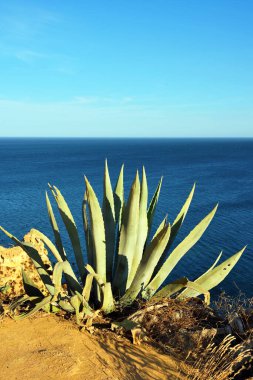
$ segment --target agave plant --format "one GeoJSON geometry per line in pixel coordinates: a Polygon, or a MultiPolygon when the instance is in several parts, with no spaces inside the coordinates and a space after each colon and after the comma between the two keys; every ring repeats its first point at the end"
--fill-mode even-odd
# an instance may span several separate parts
{"type": "Polygon", "coordinates": [[[78,270],[78,275],[71,267],[67,253],[63,246],[60,232],[48,194],[46,192],[46,200],[49,217],[55,239],[55,244],[41,232],[36,230],[37,235],[45,244],[54,256],[57,262],[54,267],[53,275],[50,276],[43,264],[39,254],[32,245],[22,242],[1,227],[0,227],[13,241],[24,249],[32,260],[48,291],[48,295],[43,295],[30,280],[28,274],[23,271],[23,278],[26,295],[12,305],[14,309],[26,301],[32,301],[35,306],[26,316],[44,307],[51,308],[53,307],[76,313],[78,321],[85,317],[93,316],[96,309],[108,314],[115,310],[119,306],[124,308],[140,298],[147,300],[152,298],[158,299],[175,295],[182,298],[197,296],[203,293],[209,303],[209,291],[223,280],[235,265],[243,253],[245,247],[221,264],[217,266],[221,253],[212,266],[201,276],[194,281],[190,281],[185,277],[161,287],[182,257],[197,243],[211,222],[217,210],[216,205],[173,250],[172,245],[184,221],[193,197],[195,189],[194,185],[180,211],[172,224],[168,223],[167,216],[163,219],[152,237],[151,234],[152,225],[162,183],[162,177],[148,206],[148,188],[146,174],[143,167],[141,182],[137,171],[126,203],[124,197],[124,165],[120,172],[114,191],[112,187],[107,162],[105,162],[103,203],[101,208],[94,190],[85,176],[86,188],[82,207],[83,221],[86,244],[86,258],[83,253],[77,228],[71,212],[63,196],[57,187],[49,185],[72,245],[78,270]],[[62,279],[64,273],[66,287],[62,288],[62,279]]]}

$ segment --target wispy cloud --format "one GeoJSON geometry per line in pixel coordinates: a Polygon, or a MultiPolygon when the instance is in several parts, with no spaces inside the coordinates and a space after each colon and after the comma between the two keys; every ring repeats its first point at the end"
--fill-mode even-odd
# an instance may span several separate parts
{"type": "Polygon", "coordinates": [[[38,6],[29,4],[29,6],[18,5],[18,3],[12,4],[8,2],[2,2],[0,5],[0,55],[13,58],[24,63],[30,64],[32,62],[44,59],[52,59],[57,57],[56,54],[45,53],[46,46],[44,49],[39,46],[38,41],[43,41],[43,36],[49,33],[54,34],[52,32],[56,24],[61,23],[59,15],[56,14],[38,6]]]}
{"type": "Polygon", "coordinates": [[[32,99],[27,98],[21,99],[10,99],[6,98],[2,95],[0,98],[0,107],[9,107],[7,108],[16,107],[37,107],[54,109],[60,109],[61,107],[67,109],[84,109],[92,111],[97,110],[110,110],[133,109],[142,109],[146,108],[139,104],[132,101],[126,101],[126,98],[133,99],[132,97],[116,97],[84,96],[76,96],[71,99],[66,100],[44,101],[39,102],[32,99]]]}
{"type": "Polygon", "coordinates": [[[28,99],[20,100],[0,99],[0,136],[77,136],[91,137],[100,136],[145,136],[149,137],[158,136],[170,137],[219,136],[226,136],[228,126],[232,136],[252,136],[252,126],[253,114],[252,107],[240,112],[236,109],[229,108],[225,109],[213,107],[213,109],[203,109],[192,112],[191,108],[186,107],[183,113],[181,108],[169,108],[163,105],[151,107],[134,103],[122,103],[124,97],[116,99],[109,97],[113,102],[108,102],[99,97],[79,96],[69,100],[50,102],[36,102],[28,99]]]}
{"type": "Polygon", "coordinates": [[[97,104],[99,100],[99,98],[98,97],[90,96],[76,96],[75,98],[74,96],[73,103],[88,105],[86,104],[97,104]]]}
{"type": "Polygon", "coordinates": [[[42,33],[44,29],[55,24],[60,22],[60,18],[58,14],[49,11],[41,7],[37,6],[32,6],[29,3],[29,7],[21,5],[21,3],[19,7],[16,2],[14,6],[7,2],[3,2],[0,6],[1,39],[12,40],[13,42],[17,41],[26,40],[36,39],[38,34],[42,33]]]}
{"type": "Polygon", "coordinates": [[[94,105],[103,106],[120,105],[124,106],[125,105],[129,105],[134,104],[134,97],[130,96],[116,97],[109,96],[105,97],[93,96],[77,96],[73,98],[73,103],[75,103],[85,105],[94,105]]]}
{"type": "Polygon", "coordinates": [[[26,63],[31,63],[35,61],[36,60],[46,59],[49,58],[49,55],[31,50],[27,50],[25,49],[23,50],[19,50],[14,53],[17,59],[26,63]]]}

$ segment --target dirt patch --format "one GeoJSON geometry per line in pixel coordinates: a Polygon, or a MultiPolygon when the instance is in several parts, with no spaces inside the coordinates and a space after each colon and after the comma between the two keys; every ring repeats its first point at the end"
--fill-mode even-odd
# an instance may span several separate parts
{"type": "Polygon", "coordinates": [[[87,332],[80,332],[74,323],[55,316],[40,313],[37,317],[30,318],[17,322],[9,318],[4,318],[0,323],[0,353],[1,379],[25,379],[47,380],[51,379],[72,380],[78,379],[101,380],[113,379],[118,380],[177,380],[185,378],[182,368],[179,368],[180,363],[168,355],[163,354],[146,344],[137,347],[124,338],[116,337],[112,334],[100,334],[100,336],[91,335],[87,332]]]}

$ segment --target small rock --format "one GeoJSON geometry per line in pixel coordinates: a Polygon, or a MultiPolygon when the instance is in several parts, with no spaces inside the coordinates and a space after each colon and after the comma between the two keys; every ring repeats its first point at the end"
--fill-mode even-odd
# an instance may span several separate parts
{"type": "MultiPolygon", "coordinates": [[[[18,246],[8,248],[0,247],[0,280],[1,298],[13,299],[24,294],[24,290],[22,278],[22,268],[26,271],[30,278],[43,293],[47,294],[46,289],[32,261],[24,250],[18,246]]],[[[43,243],[36,235],[36,231],[31,231],[24,236],[24,241],[32,244],[37,250],[40,255],[45,266],[49,272],[52,271],[52,266],[48,257],[48,253],[43,243]]]]}

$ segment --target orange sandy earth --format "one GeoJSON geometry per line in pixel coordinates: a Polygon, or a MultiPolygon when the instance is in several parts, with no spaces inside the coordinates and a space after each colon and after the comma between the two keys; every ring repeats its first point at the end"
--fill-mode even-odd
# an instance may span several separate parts
{"type": "Polygon", "coordinates": [[[7,380],[25,379],[34,380],[60,379],[65,380],[105,380],[112,379],[116,380],[149,379],[158,380],[163,379],[174,380],[186,378],[178,364],[172,357],[160,353],[148,344],[143,344],[139,346],[134,345],[126,339],[116,336],[112,333],[99,336],[92,335],[87,332],[81,332],[74,323],[53,315],[41,314],[21,321],[15,321],[6,317],[0,321],[0,379],[7,380]]]}

